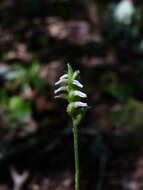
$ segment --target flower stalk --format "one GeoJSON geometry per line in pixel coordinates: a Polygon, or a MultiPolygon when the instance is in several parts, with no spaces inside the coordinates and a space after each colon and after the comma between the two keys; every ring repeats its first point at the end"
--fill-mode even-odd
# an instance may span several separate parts
{"type": "Polygon", "coordinates": [[[74,142],[74,149],[75,163],[75,190],[79,190],[80,188],[80,175],[79,160],[79,154],[78,139],[78,129],[76,125],[76,123],[75,125],[73,120],[73,128],[74,142]]]}
{"type": "Polygon", "coordinates": [[[74,146],[75,165],[75,190],[80,190],[80,178],[79,159],[78,140],[78,126],[83,118],[84,116],[84,114],[87,108],[87,103],[81,101],[81,99],[86,98],[87,96],[83,91],[82,93],[81,88],[83,88],[83,86],[79,81],[79,76],[80,72],[78,71],[73,71],[72,67],[69,64],[67,65],[68,69],[67,73],[61,76],[59,80],[55,83],[56,87],[58,85],[60,85],[60,87],[54,91],[55,95],[55,98],[62,98],[67,100],[68,102],[67,109],[67,113],[71,116],[73,123],[73,128],[74,146]]]}

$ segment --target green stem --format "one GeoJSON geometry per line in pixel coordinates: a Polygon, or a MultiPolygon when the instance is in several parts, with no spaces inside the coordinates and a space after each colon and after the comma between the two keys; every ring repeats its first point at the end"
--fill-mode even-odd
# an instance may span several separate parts
{"type": "Polygon", "coordinates": [[[78,130],[77,126],[73,120],[74,127],[73,125],[73,129],[74,143],[74,149],[75,163],[75,190],[79,190],[80,180],[79,165],[79,159],[78,144],[78,130]]]}

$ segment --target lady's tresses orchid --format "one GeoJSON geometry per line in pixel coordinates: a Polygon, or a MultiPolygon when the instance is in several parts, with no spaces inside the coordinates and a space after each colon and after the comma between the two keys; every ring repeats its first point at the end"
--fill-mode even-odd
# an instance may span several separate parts
{"type": "Polygon", "coordinates": [[[67,74],[62,75],[59,80],[55,83],[55,85],[59,85],[61,86],[54,91],[55,95],[55,98],[63,98],[67,100],[68,102],[67,110],[68,114],[72,117],[73,123],[74,144],[75,162],[75,190],[79,190],[79,165],[78,146],[78,131],[77,127],[82,119],[86,110],[87,106],[88,106],[87,103],[86,103],[80,100],[87,97],[87,95],[80,90],[83,88],[83,85],[78,81],[80,72],[78,71],[73,71],[72,67],[68,64],[68,70],[67,74]]]}
{"type": "Polygon", "coordinates": [[[87,103],[82,102],[81,99],[87,97],[87,95],[80,90],[83,88],[83,85],[78,81],[80,72],[79,71],[75,71],[75,73],[69,64],[68,65],[68,70],[67,74],[62,75],[59,79],[55,84],[56,86],[59,85],[61,86],[54,91],[55,95],[55,98],[62,98],[67,100],[68,102],[67,111],[72,118],[76,125],[78,125],[81,120],[83,116],[83,114],[85,110],[86,107],[87,109],[87,103]]]}

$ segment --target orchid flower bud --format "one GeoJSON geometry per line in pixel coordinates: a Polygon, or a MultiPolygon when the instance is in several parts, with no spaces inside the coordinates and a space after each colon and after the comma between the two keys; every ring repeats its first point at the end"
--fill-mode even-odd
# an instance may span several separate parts
{"type": "Polygon", "coordinates": [[[68,74],[65,74],[61,76],[60,79],[63,79],[68,78],[68,74]]]}
{"type": "Polygon", "coordinates": [[[70,94],[71,97],[75,97],[86,98],[88,96],[86,94],[78,90],[74,90],[76,91],[71,91],[70,94]]]}
{"type": "Polygon", "coordinates": [[[83,85],[77,80],[73,80],[73,84],[78,87],[83,88],[83,85]]]}
{"type": "Polygon", "coordinates": [[[53,92],[56,94],[59,92],[68,90],[67,89],[67,87],[66,86],[62,86],[53,92]]]}
{"type": "Polygon", "coordinates": [[[55,85],[58,85],[62,83],[67,83],[67,79],[62,78],[56,82],[55,85]]]}
{"type": "Polygon", "coordinates": [[[77,125],[79,124],[83,116],[85,111],[88,106],[87,103],[82,102],[81,99],[86,98],[87,96],[85,93],[80,90],[84,86],[77,80],[79,79],[80,71],[73,71],[72,67],[68,64],[68,72],[60,77],[58,81],[55,84],[56,86],[59,85],[61,86],[55,90],[54,93],[56,94],[55,98],[62,98],[67,100],[68,102],[67,111],[68,113],[72,118],[76,124],[77,125]]]}

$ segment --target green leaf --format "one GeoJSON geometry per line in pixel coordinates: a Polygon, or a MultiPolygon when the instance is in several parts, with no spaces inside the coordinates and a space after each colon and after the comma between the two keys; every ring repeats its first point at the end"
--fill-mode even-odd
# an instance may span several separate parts
{"type": "Polygon", "coordinates": [[[18,119],[22,118],[31,114],[31,109],[30,102],[24,100],[19,96],[15,96],[11,98],[9,102],[9,108],[11,112],[10,111],[11,118],[18,119]]]}
{"type": "Polygon", "coordinates": [[[71,66],[69,65],[71,64],[67,64],[68,70],[68,75],[71,80],[72,77],[74,72],[71,66]]]}

